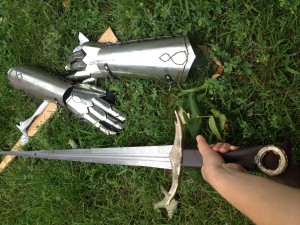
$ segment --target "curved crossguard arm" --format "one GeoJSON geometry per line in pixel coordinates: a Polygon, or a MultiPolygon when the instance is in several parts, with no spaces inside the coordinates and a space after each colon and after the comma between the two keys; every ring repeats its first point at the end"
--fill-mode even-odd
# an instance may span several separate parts
{"type": "Polygon", "coordinates": [[[163,200],[153,205],[155,209],[161,208],[165,208],[167,210],[169,218],[170,217],[172,217],[175,212],[177,208],[178,203],[174,198],[175,195],[177,191],[179,185],[179,181],[182,164],[182,160],[183,154],[182,155],[183,145],[183,138],[184,134],[185,122],[183,118],[183,111],[180,107],[179,112],[175,111],[176,118],[175,127],[175,137],[173,146],[169,156],[170,161],[172,168],[172,185],[168,193],[162,186],[161,189],[165,196],[163,200]]]}

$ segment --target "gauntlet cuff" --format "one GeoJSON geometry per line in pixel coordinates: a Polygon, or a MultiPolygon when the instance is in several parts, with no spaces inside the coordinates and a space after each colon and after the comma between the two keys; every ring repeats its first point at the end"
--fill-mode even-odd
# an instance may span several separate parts
{"type": "Polygon", "coordinates": [[[168,81],[185,82],[191,67],[196,57],[189,40],[187,36],[177,36],[175,37],[164,37],[153,39],[145,39],[133,41],[117,43],[108,43],[104,44],[91,42],[87,42],[81,45],[82,49],[72,54],[69,59],[71,65],[71,69],[76,72],[72,75],[68,77],[71,79],[78,79],[101,78],[117,76],[124,77],[133,77],[149,79],[156,79],[168,81]]]}
{"type": "Polygon", "coordinates": [[[22,91],[31,96],[44,100],[52,100],[52,101],[56,100],[60,105],[65,106],[65,101],[68,96],[64,96],[69,93],[68,89],[72,90],[72,87],[66,82],[41,70],[37,69],[33,67],[25,66],[18,66],[11,68],[8,72],[8,77],[12,85],[18,90],[22,91]]]}

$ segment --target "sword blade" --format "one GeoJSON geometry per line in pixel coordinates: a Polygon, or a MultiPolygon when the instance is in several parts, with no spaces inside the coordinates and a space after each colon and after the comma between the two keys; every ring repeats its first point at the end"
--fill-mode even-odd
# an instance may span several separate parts
{"type": "Polygon", "coordinates": [[[0,151],[0,155],[12,155],[24,157],[37,158],[60,160],[74,161],[94,163],[107,164],[150,167],[166,169],[171,169],[171,163],[170,165],[169,155],[173,145],[166,145],[164,146],[152,146],[130,147],[123,147],[101,148],[80,149],[62,150],[49,150],[27,151],[0,151]]]}
{"type": "MultiPolygon", "coordinates": [[[[12,155],[24,157],[39,158],[58,160],[74,161],[94,163],[107,164],[152,167],[154,168],[171,169],[171,165],[169,155],[172,149],[173,145],[165,145],[163,146],[150,146],[128,147],[93,148],[88,149],[52,150],[22,151],[0,151],[0,155],[12,155]]],[[[226,163],[236,163],[242,165],[248,170],[253,170],[256,168],[255,157],[262,146],[255,146],[235,151],[231,151],[221,155],[226,163]]],[[[182,166],[189,168],[200,168],[203,164],[202,157],[197,149],[183,149],[182,166]]]]}

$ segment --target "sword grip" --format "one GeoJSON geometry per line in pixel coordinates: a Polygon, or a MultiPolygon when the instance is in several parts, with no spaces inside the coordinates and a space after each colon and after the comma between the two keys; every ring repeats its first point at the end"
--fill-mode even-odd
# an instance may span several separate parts
{"type": "MultiPolygon", "coordinates": [[[[291,149],[292,147],[290,142],[287,141],[282,143],[276,144],[276,146],[284,150],[288,158],[288,163],[287,167],[284,172],[276,176],[271,176],[270,179],[282,184],[297,188],[300,188],[300,165],[294,164],[291,155],[291,149]]],[[[241,165],[248,170],[255,170],[257,167],[254,161],[254,159],[258,152],[263,146],[254,146],[256,147],[251,147],[229,152],[224,154],[219,154],[224,158],[225,162],[230,163],[236,163],[241,165]]],[[[183,167],[200,168],[203,164],[201,155],[198,149],[183,149],[183,159],[182,161],[183,167]]],[[[263,159],[263,164],[268,168],[277,168],[278,164],[278,155],[272,154],[267,154],[263,159]]]]}
{"type": "MultiPolygon", "coordinates": [[[[254,170],[256,169],[256,165],[254,161],[254,159],[257,153],[263,146],[255,146],[253,147],[243,148],[243,149],[227,152],[229,153],[219,154],[222,156],[226,163],[234,163],[242,165],[245,169],[250,170],[254,170]]],[[[202,161],[202,157],[198,149],[184,149],[183,152],[183,159],[182,161],[183,167],[198,168],[202,167],[203,163],[202,161]]]]}

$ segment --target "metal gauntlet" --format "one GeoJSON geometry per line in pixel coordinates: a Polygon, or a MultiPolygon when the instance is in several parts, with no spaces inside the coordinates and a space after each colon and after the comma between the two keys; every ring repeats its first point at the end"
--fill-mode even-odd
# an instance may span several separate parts
{"type": "Polygon", "coordinates": [[[55,100],[62,106],[67,108],[73,113],[91,123],[102,132],[108,135],[112,135],[123,129],[123,124],[125,120],[125,115],[116,109],[102,98],[106,96],[106,92],[104,89],[90,85],[84,84],[80,84],[76,86],[73,86],[69,83],[38,69],[28,66],[19,66],[11,68],[8,72],[8,77],[12,85],[17,89],[22,91],[31,96],[44,100],[55,100]]]}
{"type": "Polygon", "coordinates": [[[67,78],[77,80],[93,81],[96,78],[101,78],[119,76],[144,78],[149,79],[156,79],[168,81],[185,82],[191,67],[195,59],[195,55],[191,45],[187,36],[179,36],[177,37],[165,37],[153,39],[144,39],[135,41],[123,42],[114,44],[110,43],[102,44],[98,42],[87,42],[81,45],[82,49],[73,53],[69,58],[70,64],[70,70],[75,72],[67,78]]]}

